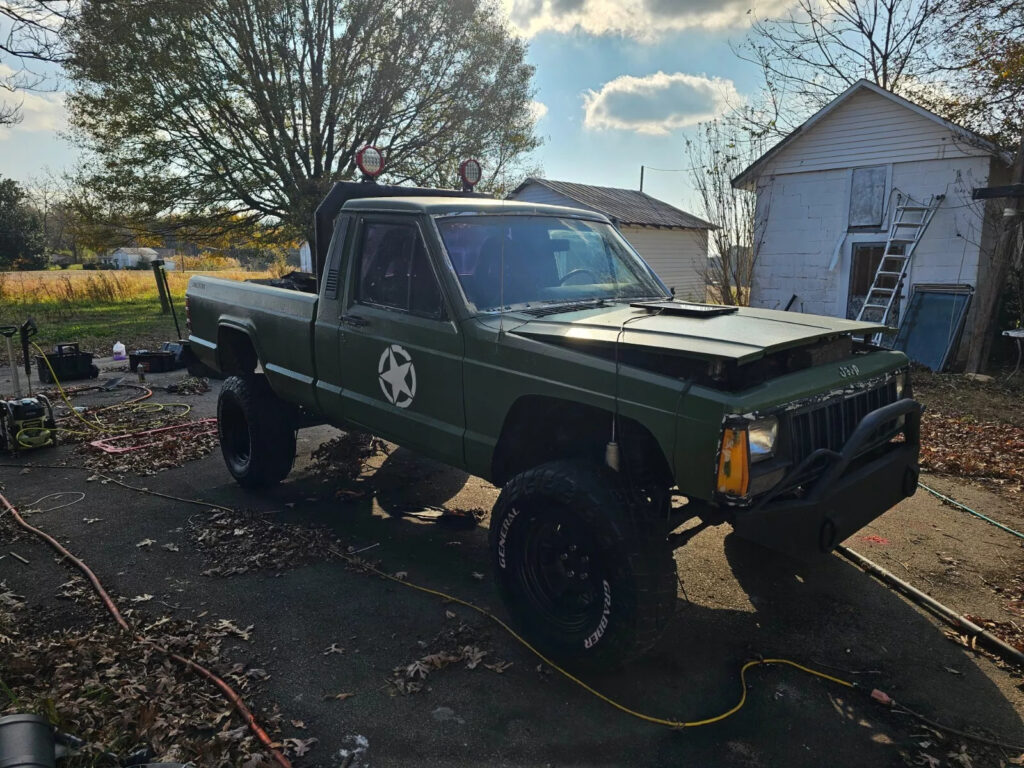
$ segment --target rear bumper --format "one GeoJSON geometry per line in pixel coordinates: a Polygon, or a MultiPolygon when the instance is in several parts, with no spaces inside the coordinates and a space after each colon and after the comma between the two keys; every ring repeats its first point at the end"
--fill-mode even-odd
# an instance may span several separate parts
{"type": "Polygon", "coordinates": [[[793,470],[772,492],[750,509],[735,512],[734,528],[741,537],[799,558],[805,558],[830,551],[845,539],[915,492],[919,475],[920,416],[923,408],[915,400],[903,399],[868,414],[840,452],[820,451],[807,458],[827,464],[814,484],[798,496],[781,497],[792,484],[789,480],[806,471],[807,462],[793,470]],[[879,435],[891,431],[893,421],[903,418],[903,442],[885,442],[878,448],[879,435]]]}

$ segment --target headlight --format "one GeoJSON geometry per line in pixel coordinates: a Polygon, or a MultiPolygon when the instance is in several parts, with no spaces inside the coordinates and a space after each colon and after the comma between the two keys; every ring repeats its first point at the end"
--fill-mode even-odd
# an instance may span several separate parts
{"type": "Polygon", "coordinates": [[[902,399],[906,390],[909,379],[909,371],[905,371],[898,374],[895,378],[895,390],[897,399],[902,399]]]}
{"type": "Polygon", "coordinates": [[[751,422],[748,428],[748,436],[751,464],[771,458],[774,454],[778,433],[778,419],[774,417],[768,417],[751,422]]]}

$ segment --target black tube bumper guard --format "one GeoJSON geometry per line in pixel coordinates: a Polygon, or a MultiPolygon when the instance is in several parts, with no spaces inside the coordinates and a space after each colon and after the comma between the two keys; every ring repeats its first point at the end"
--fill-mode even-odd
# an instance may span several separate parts
{"type": "Polygon", "coordinates": [[[830,552],[845,539],[915,492],[919,478],[920,416],[924,408],[913,399],[902,399],[869,413],[861,422],[839,452],[823,449],[815,451],[795,468],[769,493],[748,510],[735,512],[734,529],[740,537],[800,559],[830,552]],[[817,480],[800,497],[780,499],[811,466],[826,463],[817,480]],[[886,432],[892,434],[892,424],[901,418],[904,442],[886,442],[886,432]],[[886,449],[884,454],[865,463],[857,460],[880,445],[886,449]]]}

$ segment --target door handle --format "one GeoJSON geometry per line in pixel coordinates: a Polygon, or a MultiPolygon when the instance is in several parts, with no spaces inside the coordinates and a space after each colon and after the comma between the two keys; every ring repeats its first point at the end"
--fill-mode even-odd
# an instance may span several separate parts
{"type": "Polygon", "coordinates": [[[342,316],[341,319],[345,324],[354,327],[364,327],[368,325],[368,321],[362,317],[357,315],[348,314],[342,316]]]}

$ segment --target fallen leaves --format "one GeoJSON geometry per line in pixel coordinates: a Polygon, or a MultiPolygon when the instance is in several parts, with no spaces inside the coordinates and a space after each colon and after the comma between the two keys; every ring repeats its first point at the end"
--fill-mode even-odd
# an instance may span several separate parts
{"type": "Polygon", "coordinates": [[[967,416],[940,410],[925,410],[921,424],[921,467],[933,472],[993,481],[1018,493],[1024,487],[1024,428],[995,420],[975,421],[967,416]]]}
{"type": "Polygon", "coordinates": [[[145,548],[150,547],[157,542],[151,538],[146,538],[134,545],[138,548],[145,548]]]}
{"type": "MultiPolygon", "coordinates": [[[[55,631],[36,610],[24,612],[15,623],[11,615],[22,602],[0,582],[0,605],[15,604],[0,612],[0,636],[10,635],[13,642],[4,648],[4,681],[10,695],[0,695],[0,714],[38,710],[86,743],[71,765],[109,765],[104,753],[109,749],[125,754],[130,750],[144,762],[190,763],[215,768],[271,768],[266,752],[240,717],[211,686],[186,668],[173,663],[150,646],[138,644],[107,621],[55,631]]],[[[147,633],[160,626],[160,642],[212,669],[225,668],[221,633],[210,626],[164,616],[149,623],[147,633]]],[[[233,687],[244,697],[263,676],[252,668],[246,672],[228,674],[233,687]]],[[[257,713],[262,726],[273,734],[280,730],[280,716],[270,709],[257,713]]],[[[309,752],[316,740],[284,739],[284,744],[295,756],[309,752]]],[[[246,665],[236,664],[231,671],[244,670],[246,665]]]]}
{"type": "Polygon", "coordinates": [[[354,693],[345,692],[331,695],[325,695],[323,700],[331,700],[344,701],[354,696],[354,693]]]}
{"type": "Polygon", "coordinates": [[[280,571],[308,563],[333,558],[332,550],[339,550],[343,547],[327,529],[307,524],[303,525],[276,522],[266,518],[233,511],[219,511],[191,521],[188,533],[211,566],[200,572],[204,576],[231,576],[258,570],[280,571]]]}

